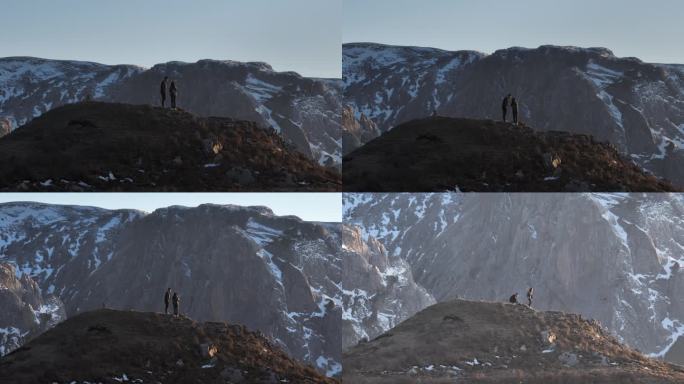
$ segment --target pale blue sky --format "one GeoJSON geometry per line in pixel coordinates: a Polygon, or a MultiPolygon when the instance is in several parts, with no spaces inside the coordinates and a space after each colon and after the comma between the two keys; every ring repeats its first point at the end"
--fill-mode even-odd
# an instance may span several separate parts
{"type": "Polygon", "coordinates": [[[341,77],[341,0],[61,0],[0,0],[1,31],[0,36],[0,57],[13,56],[25,56],[92,61],[108,64],[133,64],[149,67],[157,63],[175,60],[192,62],[202,59],[229,59],[241,61],[266,61],[279,71],[292,70],[306,76],[321,77],[341,77]]]}
{"type": "Polygon", "coordinates": [[[0,203],[22,201],[42,202],[52,204],[95,206],[110,209],[117,209],[130,208],[151,212],[157,208],[178,205],[193,207],[204,203],[221,204],[232,204],[244,206],[260,205],[269,207],[278,215],[295,215],[305,220],[310,221],[341,222],[342,210],[342,198],[340,193],[0,193],[0,203]]]}
{"type": "Polygon", "coordinates": [[[584,46],[601,46],[611,49],[618,57],[633,56],[648,62],[671,63],[684,63],[684,1],[678,0],[448,0],[344,0],[343,42],[374,42],[401,45],[429,46],[452,50],[470,49],[490,53],[498,49],[514,46],[535,47],[546,44],[584,46]]]}

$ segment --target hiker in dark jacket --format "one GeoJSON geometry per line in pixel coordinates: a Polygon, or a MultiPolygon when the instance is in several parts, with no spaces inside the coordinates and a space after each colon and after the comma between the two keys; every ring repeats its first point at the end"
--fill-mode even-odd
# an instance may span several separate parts
{"type": "Polygon", "coordinates": [[[518,123],[518,105],[516,100],[515,97],[512,97],[511,100],[511,104],[510,102],[512,112],[513,122],[516,126],[518,123]]]}
{"type": "Polygon", "coordinates": [[[514,304],[518,303],[518,293],[513,294],[509,299],[509,302],[514,304]]]}
{"type": "Polygon", "coordinates": [[[503,99],[502,104],[503,122],[506,122],[507,120],[507,112],[508,106],[510,102],[511,96],[511,94],[509,94],[503,99]]]}
{"type": "Polygon", "coordinates": [[[174,313],[175,316],[179,316],[180,314],[179,306],[180,300],[179,296],[175,291],[172,298],[173,309],[174,313]]]}
{"type": "Polygon", "coordinates": [[[532,287],[530,287],[527,292],[528,306],[531,307],[532,305],[533,291],[534,291],[532,287]]]}
{"type": "Polygon", "coordinates": [[[165,106],[166,96],[166,86],[168,78],[169,77],[165,76],[161,83],[160,88],[161,101],[161,105],[164,109],[165,106]]]}
{"type": "Polygon", "coordinates": [[[172,109],[176,109],[176,103],[177,91],[176,84],[174,80],[172,80],[170,86],[169,90],[171,99],[171,107],[172,109]]]}
{"type": "Polygon", "coordinates": [[[169,302],[170,304],[171,296],[171,288],[168,288],[166,292],[165,293],[164,298],[165,310],[165,314],[168,314],[169,302]]]}

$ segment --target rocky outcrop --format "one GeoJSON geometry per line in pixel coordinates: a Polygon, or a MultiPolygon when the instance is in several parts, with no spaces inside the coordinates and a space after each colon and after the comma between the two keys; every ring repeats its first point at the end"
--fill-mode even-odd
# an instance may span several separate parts
{"type": "Polygon", "coordinates": [[[156,65],[149,69],[126,65],[110,66],[94,63],[21,57],[0,58],[0,115],[11,116],[15,128],[54,108],[66,104],[90,100],[138,104],[159,105],[159,84],[165,75],[176,81],[179,89],[178,103],[181,108],[202,117],[217,116],[253,121],[263,128],[272,128],[307,157],[324,166],[339,168],[341,164],[340,120],[341,110],[339,86],[335,80],[305,78],[293,72],[276,72],[266,63],[243,63],[232,61],[202,60],[195,63],[170,62],[156,65]]]}
{"type": "Polygon", "coordinates": [[[11,132],[11,123],[8,119],[4,119],[0,118],[0,138],[4,136],[5,136],[11,132]]]}
{"type": "Polygon", "coordinates": [[[380,135],[381,133],[376,124],[362,113],[357,117],[354,112],[354,110],[351,106],[347,106],[343,109],[342,116],[342,140],[344,152],[345,154],[380,135]]]}
{"type": "Polygon", "coordinates": [[[648,170],[680,186],[684,185],[684,169],[681,165],[684,154],[684,66],[651,64],[632,58],[617,58],[606,48],[588,48],[545,46],[533,49],[515,47],[499,50],[489,55],[470,51],[447,51],[431,48],[391,46],[369,43],[353,43],[343,45],[343,74],[345,103],[352,106],[356,114],[362,113],[373,121],[383,133],[404,122],[437,114],[443,116],[501,120],[501,99],[510,92],[518,99],[521,121],[538,130],[552,130],[591,135],[602,141],[609,141],[621,152],[648,170]]]}
{"type": "Polygon", "coordinates": [[[63,304],[57,297],[48,294],[44,295],[36,282],[27,275],[20,273],[13,264],[0,262],[0,306],[1,310],[0,315],[0,356],[10,353],[33,338],[64,320],[66,316],[63,304]]]}
{"type": "Polygon", "coordinates": [[[112,211],[94,208],[44,205],[31,203],[0,204],[0,260],[21,266],[22,273],[33,278],[43,292],[53,293],[64,302],[69,316],[101,307],[163,312],[163,293],[169,287],[180,293],[182,313],[200,321],[227,321],[261,331],[292,356],[311,364],[331,376],[340,373],[342,298],[339,224],[330,224],[306,222],[292,216],[278,217],[265,207],[250,207],[203,205],[197,208],[171,207],[148,213],[130,210],[112,211]]]}
{"type": "Polygon", "coordinates": [[[414,282],[409,265],[403,259],[388,255],[382,244],[356,226],[343,225],[343,252],[342,290],[343,324],[342,333],[343,349],[354,345],[358,342],[374,338],[385,331],[397,325],[423,308],[434,303],[434,298],[414,282]]]}
{"type": "Polygon", "coordinates": [[[451,300],[431,306],[372,341],[356,346],[344,354],[345,370],[343,376],[344,382],[363,383],[394,383],[405,382],[436,383],[454,382],[483,383],[573,383],[588,382],[613,383],[644,382],[666,384],[684,380],[684,367],[666,363],[645,357],[641,353],[622,344],[608,333],[597,323],[575,314],[536,311],[523,305],[459,300],[451,300]]]}
{"type": "Polygon", "coordinates": [[[220,118],[202,118],[183,111],[148,106],[97,102],[84,102],[56,108],[33,120],[0,141],[0,190],[11,191],[285,191],[336,191],[340,189],[341,178],[337,172],[319,165],[295,149],[274,132],[262,129],[254,122],[220,118]]]}
{"type": "Polygon", "coordinates": [[[684,235],[684,198],[677,194],[444,194],[344,194],[344,221],[375,237],[392,254],[404,260],[410,265],[415,281],[429,292],[438,302],[458,297],[499,301],[506,300],[514,291],[523,295],[528,287],[535,287],[534,308],[573,312],[597,320],[628,345],[655,357],[663,357],[684,332],[684,314],[681,303],[684,258],[681,252],[684,235]]]}

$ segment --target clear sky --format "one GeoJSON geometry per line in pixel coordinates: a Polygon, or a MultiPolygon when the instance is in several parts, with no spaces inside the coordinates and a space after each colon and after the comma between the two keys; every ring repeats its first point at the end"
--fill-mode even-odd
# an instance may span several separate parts
{"type": "Polygon", "coordinates": [[[52,204],[95,206],[110,209],[117,209],[130,208],[150,212],[157,208],[178,205],[193,207],[204,203],[223,204],[232,204],[244,206],[260,205],[269,207],[278,215],[295,215],[305,220],[310,221],[341,222],[342,210],[342,198],[340,193],[0,193],[0,203],[22,201],[42,202],[52,204]]]}
{"type": "Polygon", "coordinates": [[[341,17],[342,0],[62,0],[0,0],[0,57],[23,56],[91,61],[109,64],[133,64],[149,67],[157,63],[175,60],[192,62],[205,58],[268,62],[278,71],[292,70],[306,76],[319,77],[341,77],[341,17]]]}
{"type": "Polygon", "coordinates": [[[373,42],[400,45],[430,46],[451,50],[469,49],[490,53],[498,49],[514,46],[533,47],[546,44],[610,48],[618,57],[633,56],[648,62],[671,63],[684,63],[684,1],[678,0],[453,0],[344,0],[343,42],[373,42]]]}

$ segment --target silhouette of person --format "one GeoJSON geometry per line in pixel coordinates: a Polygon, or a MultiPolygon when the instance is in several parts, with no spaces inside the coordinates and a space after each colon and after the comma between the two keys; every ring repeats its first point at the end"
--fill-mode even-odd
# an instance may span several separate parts
{"type": "Polygon", "coordinates": [[[172,109],[176,109],[176,105],[177,89],[176,84],[174,80],[172,80],[170,86],[169,90],[170,94],[171,102],[171,107],[172,109]]]}
{"type": "Polygon", "coordinates": [[[511,96],[511,94],[509,94],[503,99],[502,104],[503,123],[507,121],[507,112],[508,106],[510,102],[511,96]]]}
{"type": "Polygon", "coordinates": [[[171,287],[170,289],[169,287],[165,293],[164,298],[165,310],[165,314],[168,314],[168,310],[171,298],[171,287]]]}
{"type": "Polygon", "coordinates": [[[518,303],[518,293],[513,294],[509,299],[509,302],[514,304],[518,303]]]}
{"type": "Polygon", "coordinates": [[[173,307],[174,316],[179,316],[180,314],[179,306],[180,300],[179,295],[175,292],[174,292],[172,297],[172,301],[173,307]]]}
{"type": "Polygon", "coordinates": [[[535,290],[531,287],[530,287],[527,292],[528,306],[531,307],[532,305],[533,291],[535,290]]]}
{"type": "Polygon", "coordinates": [[[518,105],[516,100],[514,96],[513,98],[512,96],[510,104],[512,112],[513,123],[516,125],[518,124],[518,105]]]}
{"type": "Polygon", "coordinates": [[[164,109],[165,106],[166,96],[166,87],[168,78],[169,77],[165,76],[161,83],[160,87],[161,105],[164,109]]]}

